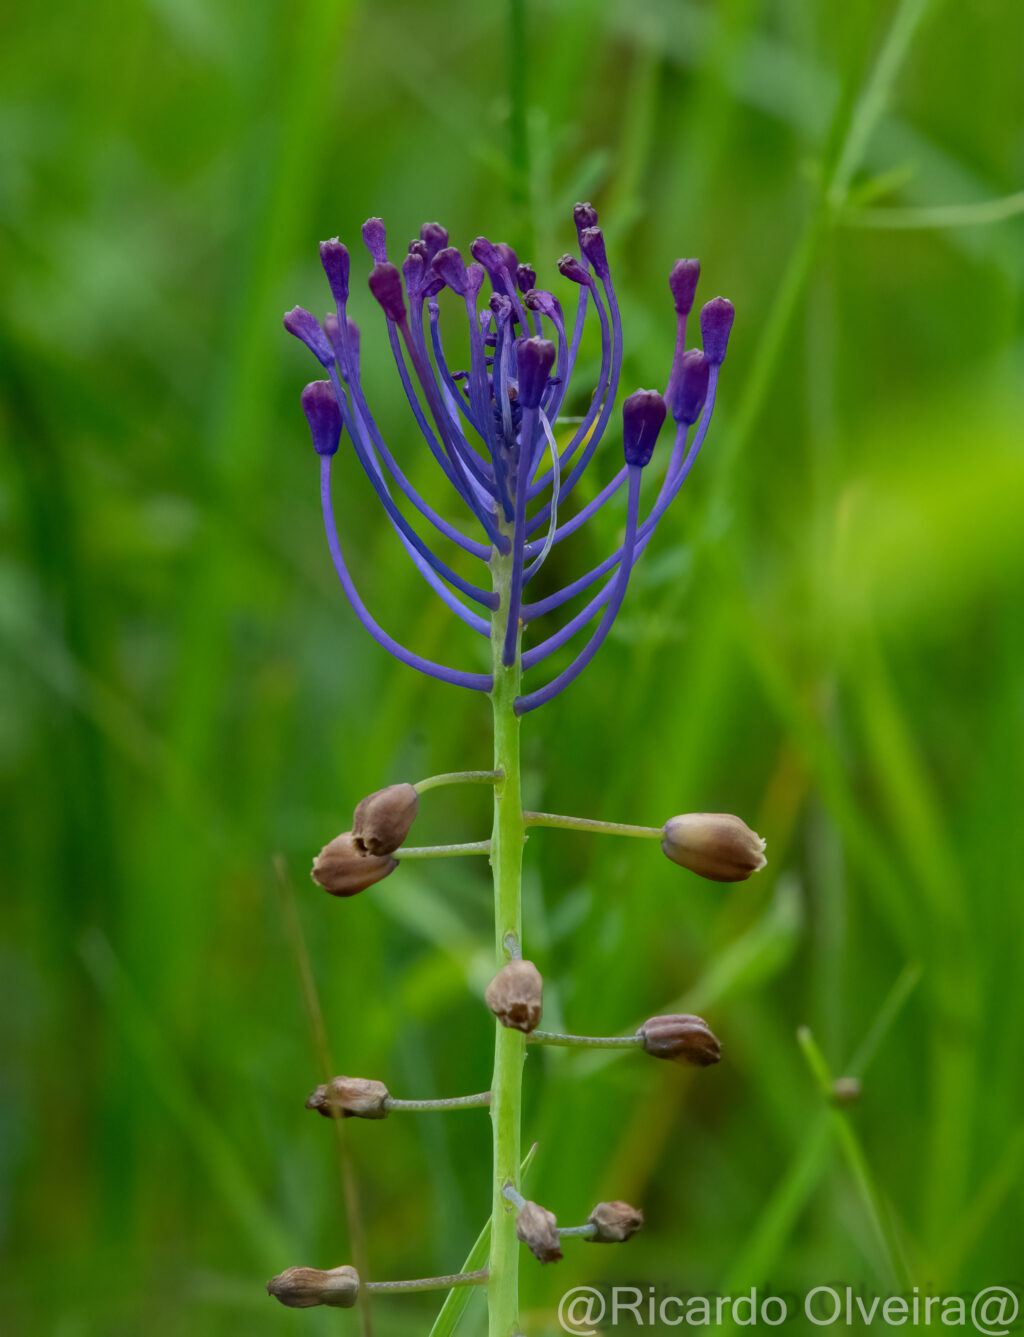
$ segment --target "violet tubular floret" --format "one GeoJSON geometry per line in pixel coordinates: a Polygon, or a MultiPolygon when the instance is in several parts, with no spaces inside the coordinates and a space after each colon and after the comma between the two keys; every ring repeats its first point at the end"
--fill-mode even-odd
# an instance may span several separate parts
{"type": "Polygon", "coordinates": [[[301,394],[301,402],[310,430],[315,452],[321,456],[331,456],[337,451],[342,431],[342,418],[333,389],[329,381],[316,381],[306,385],[301,394]]]}
{"type": "Polygon", "coordinates": [[[334,363],[335,357],[329,339],[317,320],[311,313],[303,308],[297,306],[284,314],[283,323],[286,330],[305,344],[323,366],[328,367],[334,363]]]}

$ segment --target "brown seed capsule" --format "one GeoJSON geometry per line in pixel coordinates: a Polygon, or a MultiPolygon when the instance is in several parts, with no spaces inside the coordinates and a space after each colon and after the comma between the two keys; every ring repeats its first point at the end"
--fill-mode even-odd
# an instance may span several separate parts
{"type": "Polygon", "coordinates": [[[622,1201],[601,1202],[592,1210],[587,1222],[597,1228],[597,1234],[590,1238],[592,1242],[609,1243],[624,1242],[643,1226],[643,1212],[622,1201]]]}
{"type": "Polygon", "coordinates": [[[306,1100],[306,1108],[316,1110],[325,1117],[356,1117],[370,1119],[384,1119],[388,1113],[385,1103],[389,1098],[389,1092],[384,1084],[375,1080],[336,1076],[329,1083],[318,1086],[306,1100]]]}
{"type": "Polygon", "coordinates": [[[717,1063],[721,1057],[721,1045],[703,1018],[688,1014],[674,1014],[650,1018],[638,1028],[637,1034],[642,1037],[645,1052],[659,1058],[684,1062],[703,1067],[717,1063]]]}
{"type": "Polygon", "coordinates": [[[354,811],[352,826],[352,834],[355,845],[362,852],[377,856],[390,855],[402,845],[417,815],[418,809],[418,793],[412,784],[400,783],[376,791],[360,800],[354,811]]]}
{"type": "Polygon", "coordinates": [[[744,880],[765,866],[765,842],[738,817],[728,814],[695,813],[675,816],[665,824],[661,849],[670,860],[708,879],[723,882],[731,882],[744,880]]]}
{"type": "Polygon", "coordinates": [[[485,993],[487,1005],[503,1026],[528,1033],[534,1030],[540,1021],[542,1006],[543,980],[535,965],[528,960],[516,960],[506,964],[491,981],[485,993]]]}
{"type": "Polygon", "coordinates": [[[336,837],[326,845],[314,859],[311,874],[312,879],[332,895],[346,897],[354,895],[386,877],[397,868],[399,861],[389,856],[377,856],[362,852],[356,845],[350,831],[336,837]]]}
{"type": "Polygon", "coordinates": [[[553,1213],[534,1202],[526,1201],[518,1213],[516,1231],[518,1239],[525,1244],[542,1264],[561,1260],[562,1256],[557,1229],[557,1222],[553,1213]]]}
{"type": "Polygon", "coordinates": [[[326,1271],[308,1267],[292,1267],[268,1281],[267,1292],[286,1307],[303,1308],[321,1305],[346,1308],[353,1307],[357,1301],[360,1282],[359,1276],[355,1268],[345,1265],[326,1271]]]}

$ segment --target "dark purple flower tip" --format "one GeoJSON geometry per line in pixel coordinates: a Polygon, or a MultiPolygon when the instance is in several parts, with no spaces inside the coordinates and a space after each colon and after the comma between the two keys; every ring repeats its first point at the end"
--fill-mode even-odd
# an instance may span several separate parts
{"type": "Polygon", "coordinates": [[[518,264],[515,274],[517,285],[521,293],[525,294],[536,286],[536,272],[533,266],[527,263],[518,264]]]}
{"type": "Polygon", "coordinates": [[[447,230],[437,222],[423,224],[420,230],[420,238],[426,244],[428,261],[432,259],[439,251],[448,246],[449,234],[447,230]]]}
{"type": "Polygon", "coordinates": [[[679,259],[674,263],[669,276],[669,285],[677,314],[684,316],[688,315],[694,304],[695,294],[700,274],[700,262],[696,259],[679,259]]]}
{"type": "Polygon", "coordinates": [[[501,258],[501,262],[509,273],[510,277],[514,277],[517,271],[519,264],[518,258],[515,251],[506,243],[500,242],[495,244],[495,249],[501,258]]]}
{"type": "Polygon", "coordinates": [[[586,203],[577,203],[574,207],[573,214],[578,236],[586,229],[596,226],[598,222],[598,215],[596,209],[587,201],[586,203]]]}
{"type": "Polygon", "coordinates": [[[366,220],[362,227],[362,233],[363,239],[375,263],[379,264],[385,262],[387,258],[386,243],[386,232],[383,220],[377,217],[373,217],[366,220]]]}
{"type": "Polygon", "coordinates": [[[330,286],[332,294],[339,305],[343,305],[347,301],[349,290],[349,281],[350,259],[347,247],[336,237],[320,243],[320,258],[330,286]]]}
{"type": "Polygon", "coordinates": [[[550,291],[533,288],[524,295],[524,303],[529,309],[538,311],[550,318],[562,319],[561,305],[550,291]]]}
{"type": "Polygon", "coordinates": [[[692,349],[684,352],[674,361],[668,394],[672,416],[678,424],[690,426],[699,419],[707,393],[709,374],[709,362],[700,350],[692,349]]]}
{"type": "Polygon", "coordinates": [[[623,416],[624,454],[627,465],[645,467],[651,459],[656,441],[666,416],[666,403],[658,391],[641,389],[636,391],[625,400],[622,411],[623,416]]]}
{"type": "Polygon", "coordinates": [[[483,265],[488,274],[493,278],[499,272],[504,260],[498,248],[485,237],[479,236],[471,243],[470,251],[474,259],[483,265]]]}
{"type": "MultiPolygon", "coordinates": [[[[452,291],[461,296],[467,295],[469,288],[467,269],[459,250],[454,247],[446,247],[435,253],[432,262],[432,269],[452,291]]],[[[481,280],[483,274],[481,269],[481,280]]]]}
{"type": "Polygon", "coordinates": [[[301,393],[301,402],[310,430],[315,451],[322,456],[332,456],[338,449],[342,428],[342,416],[333,390],[329,381],[315,381],[305,386],[301,393]]]}
{"type": "Polygon", "coordinates": [[[410,249],[402,265],[402,272],[410,299],[421,293],[426,270],[426,263],[423,253],[410,249]]]}
{"type": "Polygon", "coordinates": [[[372,294],[381,305],[389,320],[400,322],[405,319],[406,311],[402,282],[398,269],[392,264],[386,261],[376,263],[369,277],[369,286],[372,294]]]}
{"type": "Polygon", "coordinates": [[[446,286],[443,279],[433,270],[429,269],[425,273],[418,296],[426,300],[435,298],[446,286]]]}
{"type": "Polygon", "coordinates": [[[603,232],[599,227],[595,226],[584,229],[580,234],[580,243],[583,254],[593,267],[595,271],[601,278],[606,279],[609,275],[609,267],[607,261],[603,232]]]}
{"type": "Polygon", "coordinates": [[[421,257],[426,265],[432,257],[432,253],[430,253],[426,243],[421,239],[414,239],[409,243],[408,252],[411,255],[417,255],[421,257]]]}
{"type": "Polygon", "coordinates": [[[489,305],[496,317],[499,325],[505,323],[510,317],[512,310],[512,303],[510,298],[500,293],[493,293],[489,300],[489,305]]]}
{"type": "Polygon", "coordinates": [[[486,274],[484,267],[478,263],[473,262],[467,267],[468,289],[469,296],[476,296],[483,284],[486,274]]]}
{"type": "Polygon", "coordinates": [[[306,345],[322,365],[329,367],[334,363],[334,355],[328,339],[320,325],[312,314],[303,308],[297,306],[284,314],[283,323],[286,330],[306,345]]]}
{"type": "Polygon", "coordinates": [[[704,355],[712,366],[720,365],[724,360],[734,317],[734,306],[727,298],[716,297],[702,307],[700,318],[704,355]]]}
{"type": "Polygon", "coordinates": [[[538,408],[556,357],[555,345],[551,341],[536,337],[520,339],[517,343],[518,365],[518,391],[519,401],[523,408],[538,408]]]}
{"type": "Polygon", "coordinates": [[[590,286],[592,282],[591,277],[580,261],[566,252],[558,261],[557,265],[559,272],[565,277],[578,284],[590,286]]]}

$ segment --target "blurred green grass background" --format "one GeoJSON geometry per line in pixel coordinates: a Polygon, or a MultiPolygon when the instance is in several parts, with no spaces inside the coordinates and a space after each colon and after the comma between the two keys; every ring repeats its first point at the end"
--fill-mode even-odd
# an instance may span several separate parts
{"type": "MultiPolygon", "coordinates": [[[[490,762],[486,705],[396,667],[358,630],[329,569],[298,388],[315,373],[279,324],[286,306],[325,307],[315,242],[336,232],[350,243],[367,389],[399,457],[426,483],[426,454],[400,404],[357,230],[367,214],[382,214],[395,247],[436,217],[463,247],[479,232],[511,240],[555,289],[577,197],[599,205],[625,316],[625,387],[664,383],[675,329],[665,275],[677,255],[701,256],[703,297],[728,293],[738,313],[709,447],[638,572],[615,638],[576,686],[524,728],[530,805],[646,824],[692,809],[739,811],[769,839],[769,869],[734,889],[698,882],[645,845],[539,830],[526,849],[528,948],[547,979],[545,1024],[608,1034],[676,1002],[707,1013],[728,1060],[695,1080],[667,1065],[544,1051],[528,1063],[526,1137],[540,1142],[529,1188],[568,1225],[604,1196],[642,1203],[649,1226],[624,1251],[576,1247],[556,1270],[523,1260],[525,1331],[555,1332],[554,1304],[570,1284],[627,1281],[698,1293],[831,1282],[953,1291],[1023,1281],[1024,914],[1019,867],[1024,751],[1021,309],[1024,224],[1014,213],[1024,174],[1024,9],[1012,1],[873,0],[845,7],[781,0],[453,5],[64,0],[2,18],[0,120],[2,476],[0,483],[0,762],[3,828],[1,1195],[4,1331],[57,1337],[357,1331],[356,1315],[284,1311],[265,1297],[264,1278],[293,1262],[332,1266],[351,1257],[330,1127],[301,1108],[320,1073],[273,857],[286,868],[339,1071],[384,1079],[396,1095],[455,1094],[487,1086],[492,1024],[480,1001],[492,950],[486,867],[469,860],[411,866],[353,902],[331,902],[307,880],[310,857],[380,783],[490,762]],[[863,1100],[845,1116],[830,1116],[796,1039],[806,1024],[835,1074],[850,1071],[867,1039],[863,1100]]],[[[487,1118],[475,1112],[346,1125],[376,1278],[455,1269],[487,1215],[487,1118]]],[[[467,662],[469,638],[430,602],[350,470],[338,507],[360,585],[381,622],[424,653],[467,662]]],[[[486,794],[445,789],[424,799],[416,841],[478,839],[488,827],[486,794]]],[[[554,580],[604,557],[622,519],[616,511],[559,550],[554,580]]],[[[435,1297],[377,1302],[378,1334],[426,1332],[435,1297]]],[[[592,491],[615,470],[615,439],[599,455],[592,491]]]]}

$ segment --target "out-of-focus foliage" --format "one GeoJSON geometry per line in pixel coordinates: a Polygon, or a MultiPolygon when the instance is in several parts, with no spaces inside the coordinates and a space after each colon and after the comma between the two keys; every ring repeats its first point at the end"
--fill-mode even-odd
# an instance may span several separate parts
{"type": "MultiPolygon", "coordinates": [[[[528,1063],[526,1138],[540,1140],[530,1190],[569,1224],[607,1196],[643,1202],[649,1226],[622,1251],[578,1246],[556,1270],[523,1262],[527,1332],[552,1329],[555,1300],[570,1283],[625,1280],[702,1293],[765,1283],[796,1290],[840,1278],[881,1291],[915,1282],[948,1291],[1019,1279],[1024,1153],[1024,913],[1018,855],[1024,763],[1021,292],[1024,222],[978,206],[1020,190],[1024,173],[1023,9],[1011,0],[810,5],[798,0],[526,4],[526,41],[512,43],[506,6],[124,0],[12,7],[2,22],[0,101],[2,476],[0,483],[0,765],[3,831],[1,1190],[4,1331],[58,1337],[356,1331],[355,1315],[288,1314],[265,1297],[263,1279],[292,1262],[331,1266],[351,1257],[330,1127],[301,1108],[320,1071],[273,862],[280,855],[308,945],[337,1070],[385,1080],[395,1095],[455,1094],[487,1086],[492,1023],[481,1002],[491,937],[486,868],[469,859],[410,866],[352,902],[330,902],[306,877],[311,855],[380,783],[489,762],[486,705],[398,668],[360,633],[334,582],[318,526],[315,463],[297,403],[310,364],[279,326],[286,305],[325,306],[315,242],[336,233],[351,241],[366,381],[397,453],[425,480],[430,461],[400,404],[357,233],[365,215],[383,214],[397,245],[436,216],[463,246],[479,232],[508,237],[551,284],[577,197],[599,204],[628,330],[625,388],[664,382],[674,326],[665,277],[678,254],[702,257],[702,294],[728,293],[739,312],[708,450],[642,565],[614,643],[571,691],[524,726],[531,805],[650,824],[687,809],[737,810],[768,838],[769,869],[734,888],[699,883],[647,845],[537,830],[527,849],[528,947],[546,976],[546,1023],[607,1033],[676,1002],[707,1012],[728,1060],[693,1080],[668,1065],[542,1052],[528,1063]],[[900,980],[851,1118],[874,1192],[858,1187],[795,1038],[808,1024],[836,1074],[846,1070],[900,980]]],[[[377,1278],[456,1268],[487,1216],[489,1136],[483,1113],[346,1125],[377,1278]]],[[[368,600],[384,624],[426,654],[458,659],[469,636],[432,604],[351,469],[338,506],[368,600]]],[[[416,841],[477,839],[488,830],[486,794],[446,789],[424,797],[416,841]]],[[[379,1334],[424,1332],[437,1303],[427,1295],[376,1304],[379,1334]]],[[[620,511],[564,545],[558,572],[582,571],[614,543],[620,511]]]]}

